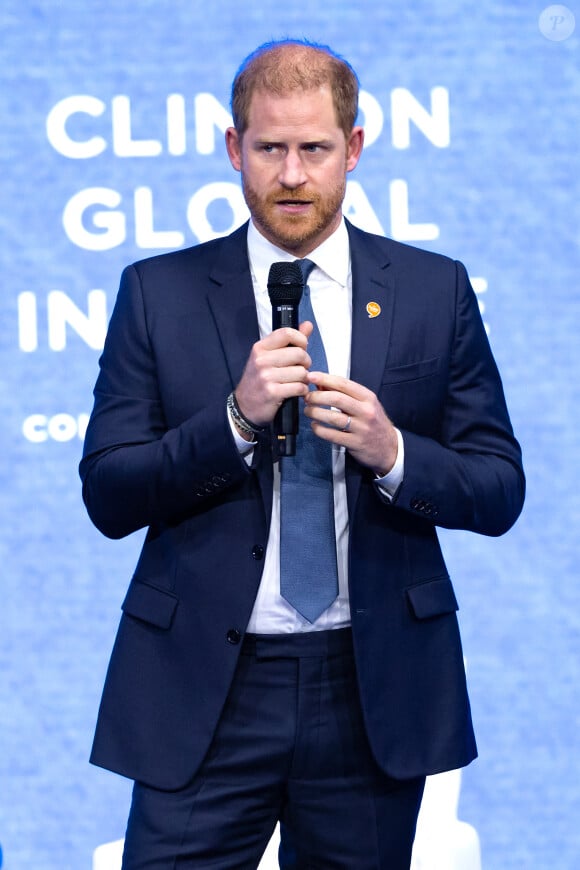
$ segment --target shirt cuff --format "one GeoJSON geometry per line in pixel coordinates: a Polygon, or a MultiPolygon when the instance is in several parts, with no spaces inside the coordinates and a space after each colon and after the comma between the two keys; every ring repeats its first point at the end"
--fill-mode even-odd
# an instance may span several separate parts
{"type": "Polygon", "coordinates": [[[248,442],[240,435],[228,409],[228,420],[237,449],[248,465],[251,465],[253,458],[253,452],[257,442],[256,440],[248,442]]]}
{"type": "Polygon", "coordinates": [[[396,461],[392,469],[385,475],[381,477],[377,476],[374,483],[378,487],[382,494],[386,496],[389,501],[392,500],[396,492],[402,483],[404,474],[404,444],[401,432],[395,427],[398,445],[396,461]]]}

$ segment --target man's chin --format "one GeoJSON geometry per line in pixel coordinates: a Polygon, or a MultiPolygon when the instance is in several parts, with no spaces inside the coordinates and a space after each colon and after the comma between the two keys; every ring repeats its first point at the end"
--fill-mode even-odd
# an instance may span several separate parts
{"type": "Polygon", "coordinates": [[[322,231],[320,227],[313,225],[311,221],[290,218],[289,220],[283,222],[259,223],[258,228],[272,243],[281,248],[290,251],[298,250],[317,238],[322,231]]]}

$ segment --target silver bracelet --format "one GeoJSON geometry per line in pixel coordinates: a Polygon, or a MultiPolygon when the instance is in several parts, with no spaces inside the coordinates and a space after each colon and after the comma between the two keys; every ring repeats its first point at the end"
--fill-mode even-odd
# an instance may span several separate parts
{"type": "Polygon", "coordinates": [[[243,415],[238,405],[234,392],[232,391],[228,397],[227,402],[227,408],[234,422],[242,432],[248,435],[253,436],[264,431],[265,427],[259,427],[243,415]]]}

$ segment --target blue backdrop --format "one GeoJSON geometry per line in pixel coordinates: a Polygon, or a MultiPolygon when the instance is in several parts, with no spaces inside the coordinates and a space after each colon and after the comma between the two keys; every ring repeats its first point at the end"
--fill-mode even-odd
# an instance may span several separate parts
{"type": "Polygon", "coordinates": [[[309,9],[294,0],[280,4],[143,0],[128,4],[104,0],[5,0],[0,16],[2,151],[0,337],[2,452],[0,471],[0,837],[6,870],[80,870],[90,868],[94,847],[123,835],[130,784],[87,763],[97,705],[124,593],[142,537],[106,542],[91,526],[82,508],[77,470],[101,345],[123,265],[137,258],[225,233],[246,218],[236,177],[222,147],[231,80],[242,57],[266,39],[291,35],[327,42],[350,60],[360,74],[368,146],[347,190],[347,213],[360,225],[462,259],[473,276],[524,455],[530,490],[523,516],[508,536],[495,541],[452,532],[442,538],[458,596],[480,757],[464,774],[459,815],[479,831],[484,869],[580,867],[579,679],[579,414],[580,70],[578,8],[519,2],[412,2],[321,0],[309,9]]]}

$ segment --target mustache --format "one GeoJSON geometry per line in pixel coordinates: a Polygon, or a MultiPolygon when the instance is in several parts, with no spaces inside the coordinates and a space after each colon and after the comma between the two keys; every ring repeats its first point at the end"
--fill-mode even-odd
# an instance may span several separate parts
{"type": "Polygon", "coordinates": [[[317,202],[319,198],[319,194],[314,193],[304,190],[295,193],[287,190],[280,190],[279,192],[271,193],[267,198],[268,203],[275,204],[282,202],[289,203],[312,203],[317,202]]]}

